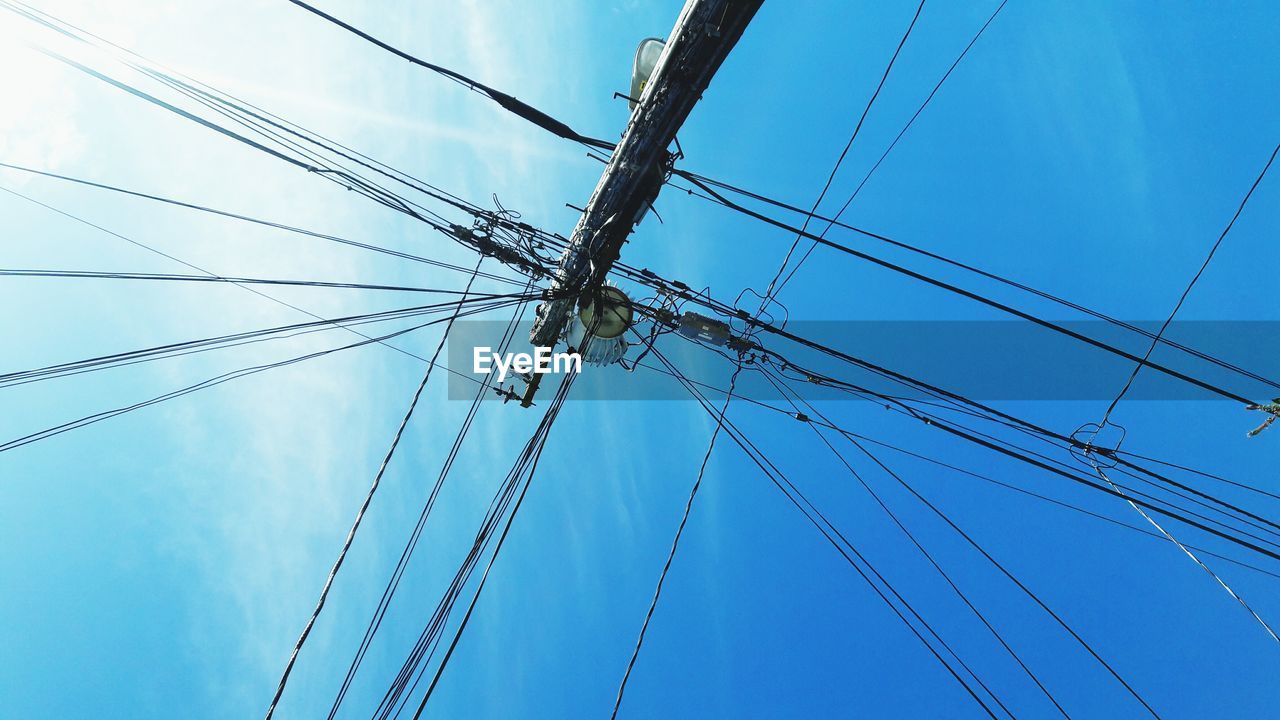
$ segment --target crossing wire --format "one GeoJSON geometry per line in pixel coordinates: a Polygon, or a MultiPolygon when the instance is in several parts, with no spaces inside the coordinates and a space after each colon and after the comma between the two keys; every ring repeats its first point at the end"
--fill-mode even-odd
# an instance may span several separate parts
{"type": "MultiPolygon", "coordinates": [[[[752,191],[747,189],[700,175],[677,169],[672,172],[696,185],[715,187],[781,209],[820,221],[824,221],[862,236],[951,266],[1032,295],[1150,339],[1251,379],[1275,389],[1280,389],[1280,382],[1206,353],[1164,337],[1157,338],[1155,333],[1142,327],[1018,281],[982,269],[969,263],[956,260],[903,241],[816,213],[810,213],[804,209],[752,191]]],[[[676,187],[693,196],[736,211],[736,207],[726,202],[719,192],[713,195],[676,185],[676,187]]]]}
{"type": "MultiPolygon", "coordinates": [[[[398,718],[413,695],[435,655],[447,624],[460,597],[512,504],[520,490],[521,479],[531,480],[531,462],[536,463],[551,424],[557,416],[570,387],[563,382],[535,431],[523,448],[494,495],[468,552],[458,567],[414,645],[374,711],[373,717],[386,720],[394,715],[398,718]]],[[[574,378],[577,374],[566,375],[566,382],[574,378]]]]}
{"type": "Polygon", "coordinates": [[[0,277],[52,278],[67,279],[109,279],[133,281],[156,281],[286,286],[388,291],[429,294],[464,294],[463,292],[411,286],[307,280],[278,279],[215,275],[188,275],[168,273],[115,272],[42,269],[26,269],[0,268],[0,277]]]}
{"type": "MultiPolygon", "coordinates": [[[[1160,717],[1149,703],[1080,635],[1028,587],[937,507],[853,438],[848,438],[851,443],[878,465],[881,469],[932,511],[998,570],[1051,617],[1119,682],[1130,695],[1142,705],[1147,712],[1156,718],[1160,717]]],[[[937,421],[932,421],[928,424],[957,433],[962,432],[937,421]]],[[[997,449],[1003,452],[1012,453],[993,444],[987,444],[992,449],[997,449]]],[[[1055,471],[1051,466],[1040,464],[1043,468],[1055,471]]],[[[814,408],[814,414],[823,417],[814,408]]]]}
{"type": "Polygon", "coordinates": [[[1151,344],[1133,369],[1121,390],[1108,406],[1099,425],[1105,425],[1112,412],[1127,393],[1143,366],[1157,367],[1148,361],[1158,342],[1211,262],[1226,237],[1243,212],[1250,199],[1265,177],[1280,151],[1280,144],[1276,145],[1265,164],[1240,202],[1233,215],[1213,244],[1208,254],[1180,296],[1177,302],[1161,326],[1151,344]]]}
{"type": "MultiPolygon", "coordinates": [[[[835,225],[876,171],[929,104],[942,86],[1004,8],[1009,0],[1002,0],[997,7],[953,62],[911,117],[864,176],[834,217],[827,221],[827,226],[821,234],[825,237],[827,232],[835,225]]],[[[781,291],[807,260],[818,245],[814,242],[806,251],[779,286],[777,292],[781,291]]]]}
{"type": "MultiPolygon", "coordinates": [[[[885,84],[902,50],[910,36],[924,8],[926,0],[921,0],[917,7],[913,16],[890,58],[874,91],[868,100],[851,134],[831,170],[822,189],[809,212],[806,216],[800,229],[784,257],[777,271],[765,290],[760,312],[764,311],[776,294],[781,291],[780,287],[775,290],[775,285],[786,270],[793,254],[808,228],[809,221],[822,203],[847,155],[859,134],[868,115],[885,84]]],[[[824,237],[830,225],[822,232],[824,237]]]]}
{"type": "MultiPolygon", "coordinates": [[[[940,398],[961,408],[973,408],[980,411],[979,417],[1003,424],[1047,442],[1060,443],[1060,448],[1082,450],[1089,446],[1076,438],[1066,436],[960,395],[867,361],[797,335],[718,301],[706,294],[692,294],[681,284],[663,280],[651,272],[643,271],[642,276],[648,284],[661,292],[673,292],[686,301],[696,303],[727,317],[741,319],[752,328],[769,333],[822,353],[910,388],[940,398]]],[[[906,399],[883,394],[810,371],[805,371],[806,379],[867,397],[889,402],[889,406],[927,423],[941,420],[906,404],[906,399]]],[[[1187,515],[1204,518],[1190,511],[1182,514],[1141,499],[1140,504],[1176,518],[1206,532],[1217,535],[1256,552],[1270,555],[1274,553],[1239,537],[1195,521],[1187,515]]],[[[1130,498],[1125,492],[1118,492],[1081,477],[1066,466],[1055,467],[1056,461],[1047,465],[1055,472],[1089,487],[1117,497],[1130,498]]],[[[1189,488],[1147,468],[1143,468],[1129,461],[1118,459],[1118,463],[1137,470],[1174,487],[1189,488]]],[[[1235,505],[1209,495],[1192,490],[1201,496],[1242,514],[1250,514],[1235,505]]],[[[794,367],[800,367],[774,351],[758,348],[758,352],[794,367]]],[[[963,437],[978,442],[980,437],[966,433],[963,437]]],[[[991,447],[1001,447],[1001,441],[994,440],[995,444],[985,443],[991,447]]],[[[946,427],[950,431],[956,431],[956,427],[946,427]]],[[[1032,463],[1039,467],[1045,463],[1032,463]]],[[[1016,453],[1012,457],[1024,457],[1016,453]]]]}
{"type": "MultiPolygon", "coordinates": [[[[1135,361],[1142,359],[1129,352],[1061,325],[944,281],[925,275],[902,266],[826,239],[734,203],[697,180],[690,181],[715,196],[728,207],[738,212],[791,232],[797,232],[823,245],[941,289],[967,298],[1098,348],[1123,358],[1135,361]]],[[[1212,383],[1191,376],[1161,364],[1149,361],[1145,364],[1164,374],[1225,398],[1248,404],[1252,401],[1236,393],[1212,383]]]]}
{"type": "MultiPolygon", "coordinates": [[[[822,442],[875,501],[969,609],[979,620],[1063,717],[1069,720],[1070,716],[1055,697],[991,622],[974,604],[933,556],[889,507],[881,497],[853,467],[848,460],[826,437],[815,423],[806,423],[822,442]]],[[[786,386],[766,370],[761,370],[762,375],[792,407],[797,416],[802,414],[796,402],[804,404],[811,414],[826,420],[817,410],[797,394],[788,395],[786,386]]]]}
{"type": "Polygon", "coordinates": [[[536,108],[506,93],[479,82],[448,68],[423,60],[393,46],[301,0],[287,0],[293,4],[316,15],[352,34],[415,65],[436,73],[493,100],[506,110],[560,137],[598,149],[613,150],[614,144],[588,137],[577,132],[563,122],[536,108]]]}
{"type": "MultiPolygon", "coordinates": [[[[995,697],[980,679],[959,658],[936,632],[848,540],[786,477],[727,417],[724,421],[725,432],[766,476],[820,533],[925,647],[991,719],[997,717],[992,709],[960,674],[910,621],[889,596],[893,596],[960,664],[989,695],[995,697]],[[885,586],[885,590],[881,589],[876,580],[885,586]]],[[[653,353],[711,417],[715,417],[715,408],[660,351],[655,348],[653,353]]]]}
{"type": "MultiPolygon", "coordinates": [[[[731,319],[741,319],[753,328],[796,343],[915,390],[940,398],[961,408],[974,408],[978,417],[1000,423],[1050,443],[1059,443],[1061,448],[1083,450],[1089,446],[1078,439],[1058,433],[968,398],[800,336],[736,309],[705,294],[691,294],[681,284],[663,280],[652,273],[644,271],[645,280],[661,292],[674,292],[686,301],[698,304],[731,319]]],[[[929,416],[903,404],[905,399],[879,393],[811,371],[804,371],[807,380],[886,401],[915,418],[928,420],[929,416]]],[[[1197,490],[1123,458],[1117,458],[1117,463],[1174,487],[1186,490],[1240,514],[1274,525],[1272,522],[1238,506],[1197,490]]],[[[758,351],[780,362],[785,366],[800,367],[778,353],[761,347],[758,351]]],[[[1101,487],[1094,483],[1086,483],[1095,488],[1101,487]]]]}
{"type": "MultiPolygon", "coordinates": [[[[867,435],[819,418],[808,416],[797,417],[796,413],[750,396],[738,393],[737,398],[751,405],[829,430],[844,436],[853,438],[951,471],[956,474],[970,477],[1067,510],[1129,530],[1148,537],[1166,541],[1162,535],[1115,519],[1074,504],[1020,487],[985,474],[931,457],[867,435]]],[[[1280,579],[1280,574],[1240,560],[1200,547],[1188,545],[1192,549],[1249,570],[1280,579]]],[[[709,383],[687,378],[692,385],[723,395],[727,390],[709,383]]],[[[674,378],[674,374],[662,367],[642,362],[637,367],[674,378]]]]}
{"type": "MultiPolygon", "coordinates": [[[[1110,488],[1080,475],[1061,463],[1037,458],[1001,440],[991,438],[913,407],[904,400],[852,384],[827,378],[824,383],[838,383],[861,395],[883,401],[886,405],[920,421],[930,427],[942,430],[955,436],[1112,496],[1132,501],[1141,506],[1271,558],[1280,560],[1280,554],[1251,542],[1229,532],[1225,532],[1188,517],[1190,513],[1180,512],[1115,488],[1110,488]]],[[[1066,443],[1071,447],[1082,447],[1081,443],[1065,436],[959,395],[796,336],[773,327],[772,331],[794,339],[801,344],[817,349],[861,367],[907,383],[911,386],[966,403],[1047,437],[1066,443]]]]}
{"type": "MultiPolygon", "coordinates": [[[[453,314],[449,317],[429,364],[411,399],[408,407],[393,437],[389,447],[378,469],[362,504],[356,514],[352,525],[322,588],[318,601],[291,653],[265,715],[266,720],[271,719],[286,687],[290,674],[303,647],[323,609],[332,586],[385,473],[397,449],[410,420],[426,387],[436,362],[447,341],[450,332],[463,307],[463,302],[459,301],[453,314]]],[[[472,275],[463,292],[464,299],[474,283],[476,276],[472,275]]],[[[477,273],[484,258],[477,262],[477,273]]]]}
{"type": "MultiPolygon", "coordinates": [[[[201,212],[350,246],[461,273],[469,273],[468,268],[425,257],[285,224],[266,220],[175,199],[65,175],[0,161],[0,167],[44,177],[95,188],[201,212]]],[[[524,281],[484,272],[479,277],[508,284],[523,285],[524,281]]]]}
{"type": "Polygon", "coordinates": [[[366,162],[366,167],[377,166],[380,173],[390,176],[394,175],[399,182],[416,189],[424,188],[467,206],[476,207],[457,196],[411,175],[379,161],[330,138],[290,122],[258,106],[185,75],[163,64],[152,60],[97,34],[17,0],[0,0],[0,6],[74,40],[115,54],[116,59],[126,58],[124,64],[189,96],[205,98],[202,104],[214,103],[230,108],[236,108],[271,123],[273,127],[287,130],[296,137],[304,138],[323,148],[344,150],[366,162]]]}
{"type": "Polygon", "coordinates": [[[304,141],[415,189],[441,202],[465,211],[474,211],[475,207],[452,195],[354,152],[345,152],[346,147],[299,127],[197,81],[190,81],[129,50],[65,21],[20,2],[0,0],[0,6],[39,25],[84,44],[103,50],[113,50],[127,57],[115,57],[126,66],[171,88],[273,142],[304,156],[304,160],[299,160],[179,108],[139,89],[105,75],[47,49],[36,48],[48,56],[169,111],[321,176],[349,190],[355,191],[388,207],[430,224],[443,231],[445,221],[441,216],[388,190],[346,169],[335,166],[297,142],[304,141]],[[422,210],[435,221],[412,209],[411,205],[422,210]]]}
{"type": "MultiPolygon", "coordinates": [[[[318,332],[405,319],[434,314],[453,306],[453,302],[414,307],[279,326],[190,340],[48,365],[42,367],[0,374],[0,387],[8,387],[159,360],[273,340],[287,339],[318,332]]],[[[508,295],[500,296],[475,297],[465,301],[468,306],[498,300],[518,299],[533,296],[508,295]]],[[[350,331],[362,337],[366,336],[354,331],[350,331]]]]}
{"type": "MultiPolygon", "coordinates": [[[[1118,393],[1107,407],[1096,427],[1099,432],[1109,424],[1109,418],[1131,387],[1143,367],[1150,364],[1149,360],[1159,341],[1189,296],[1192,290],[1206,270],[1253,195],[1262,182],[1280,150],[1278,143],[1259,173],[1239,203],[1234,213],[1212,245],[1207,255],[1183,291],[1144,354],[1137,362],[1118,393]]],[[[1280,645],[1280,636],[1251,605],[1203,560],[1131,498],[1126,498],[1129,506],[1209,576],[1227,595],[1238,603],[1267,634],[1274,641],[1280,645]]],[[[1097,457],[1091,442],[1085,449],[1085,457],[1099,479],[1114,489],[1115,485],[1097,457]]]]}
{"type": "Polygon", "coordinates": [[[645,615],[635,644],[621,679],[611,714],[611,720],[616,719],[622,702],[626,687],[643,645],[649,625],[658,604],[667,575],[670,569],[689,518],[709,461],[724,422],[730,401],[733,397],[738,377],[743,368],[740,362],[731,376],[724,401],[716,417],[716,422],[690,492],[667,557],[659,575],[655,590],[645,615]]]}
{"type": "MultiPolygon", "coordinates": [[[[477,387],[476,393],[444,461],[397,563],[385,586],[377,607],[371,618],[328,714],[328,720],[335,718],[358,671],[380,627],[400,584],[401,580],[435,506],[437,498],[458,456],[463,443],[468,436],[485,394],[491,387],[489,383],[497,371],[492,368],[486,380],[477,387]]],[[[504,333],[497,345],[500,353],[504,352],[513,338],[525,305],[517,305],[504,333]]]]}
{"type": "Polygon", "coordinates": [[[516,516],[528,492],[551,429],[564,405],[570,391],[579,374],[567,373],[533,437],[522,452],[517,462],[518,472],[523,475],[523,484],[518,495],[507,516],[498,539],[474,591],[469,604],[413,716],[413,720],[419,720],[437,687],[472,617],[487,581],[512,527],[516,516]]]}
{"type": "MultiPolygon", "coordinates": [[[[76,222],[95,229],[154,254],[209,276],[218,276],[212,271],[160,250],[150,245],[116,232],[82,217],[13,190],[1,187],[0,190],[63,216],[76,222]]],[[[334,324],[321,316],[292,303],[285,301],[247,285],[233,283],[238,287],[273,303],[290,309],[312,318],[334,324]]],[[[379,344],[395,352],[426,363],[427,359],[412,352],[380,340],[379,344]]],[[[366,340],[371,337],[351,328],[337,324],[333,325],[366,340]]]]}
{"type": "MultiPolygon", "coordinates": [[[[960,395],[796,335],[717,301],[703,294],[691,294],[678,283],[674,285],[646,271],[645,278],[652,286],[664,292],[675,292],[683,298],[731,318],[740,318],[753,327],[797,343],[916,390],[935,396],[962,407],[972,407],[986,414],[978,417],[1003,424],[1048,442],[1061,443],[1062,449],[1083,449],[1088,446],[1073,437],[1066,436],[960,395]]],[[[905,404],[905,399],[879,393],[806,370],[806,379],[887,402],[889,407],[986,447],[999,450],[1038,467],[1046,468],[1073,481],[1113,496],[1128,499],[1141,494],[1119,491],[1081,477],[1070,468],[1054,461],[1046,464],[1018,452],[1009,452],[1000,440],[988,438],[984,441],[980,434],[945,424],[938,418],[905,404]]],[[[1139,499],[1137,503],[1179,520],[1194,527],[1270,557],[1279,557],[1273,552],[1240,537],[1230,527],[1226,532],[1191,519],[1204,516],[1179,508],[1172,510],[1157,503],[1139,499]]],[[[1120,458],[1118,462],[1175,487],[1186,487],[1164,476],[1120,458]]],[[[1239,507],[1208,495],[1200,495],[1244,515],[1248,513],[1239,507]]],[[[783,362],[784,366],[790,361],[775,352],[760,348],[760,352],[783,362]]]]}
{"type": "MultiPolygon", "coordinates": [[[[445,321],[438,319],[345,345],[309,353],[279,361],[244,367],[214,376],[188,386],[144,400],[77,418],[0,444],[0,452],[5,452],[77,429],[129,413],[247,376],[325,356],[338,352],[388,340],[445,321]]],[[[517,301],[504,301],[462,315],[467,315],[508,306],[517,301]]]]}

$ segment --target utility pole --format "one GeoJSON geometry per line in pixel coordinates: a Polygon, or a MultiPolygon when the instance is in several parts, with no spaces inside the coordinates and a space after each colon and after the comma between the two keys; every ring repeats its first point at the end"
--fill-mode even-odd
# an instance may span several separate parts
{"type": "MultiPolygon", "coordinates": [[[[576,297],[559,297],[539,304],[530,340],[536,346],[554,346],[568,323],[577,300],[598,290],[618,256],[622,245],[657,196],[674,157],[668,150],[682,124],[764,0],[687,0],[626,128],[584,210],[559,261],[550,289],[557,296],[576,290],[576,297]]],[[[536,389],[535,382],[524,397],[526,406],[536,389]]]]}

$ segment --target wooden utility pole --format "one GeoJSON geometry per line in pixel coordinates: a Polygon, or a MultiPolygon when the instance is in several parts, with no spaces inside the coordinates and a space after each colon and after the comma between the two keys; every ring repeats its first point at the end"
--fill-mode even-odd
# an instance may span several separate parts
{"type": "MultiPolygon", "coordinates": [[[[599,289],[632,229],[655,199],[671,161],[669,149],[675,135],[764,0],[687,0],[624,132],[574,230],[553,278],[551,292],[558,295],[574,289],[579,297],[599,289]]],[[[547,301],[539,305],[530,339],[535,346],[554,346],[565,328],[577,301],[576,296],[547,301]]],[[[528,402],[536,385],[525,395],[528,402]]]]}

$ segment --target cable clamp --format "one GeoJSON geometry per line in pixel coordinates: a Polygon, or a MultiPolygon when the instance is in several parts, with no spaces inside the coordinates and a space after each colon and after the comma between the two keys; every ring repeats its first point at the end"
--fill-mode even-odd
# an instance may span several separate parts
{"type": "Polygon", "coordinates": [[[1280,417],[1280,398],[1274,398],[1271,403],[1259,404],[1252,404],[1246,405],[1246,410],[1266,412],[1268,417],[1257,427],[1247,433],[1247,437],[1255,437],[1265,430],[1280,417]]]}

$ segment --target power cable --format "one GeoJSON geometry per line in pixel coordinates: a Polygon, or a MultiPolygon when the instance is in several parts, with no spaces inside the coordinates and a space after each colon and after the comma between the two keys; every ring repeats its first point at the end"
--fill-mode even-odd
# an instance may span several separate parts
{"type": "MultiPolygon", "coordinates": [[[[850,137],[834,164],[822,189],[809,212],[807,213],[799,232],[785,255],[781,264],[765,291],[759,312],[763,312],[781,288],[775,289],[775,285],[787,267],[792,255],[798,246],[811,218],[817,211],[830,188],[841,166],[860,132],[869,113],[885,84],[891,71],[917,22],[925,5],[926,0],[920,0],[913,16],[888,62],[876,87],[865,106],[850,137]]],[[[823,237],[830,228],[829,224],[822,233],[823,237]]]]}
{"type": "Polygon", "coordinates": [[[561,121],[514,97],[447,68],[423,60],[397,48],[301,0],[287,0],[294,4],[363,39],[417,66],[427,69],[491,99],[508,111],[558,136],[593,148],[612,151],[614,144],[582,135],[561,121]]]}
{"type": "Polygon", "coordinates": [[[523,485],[507,517],[500,534],[466,610],[428,687],[413,716],[413,720],[419,720],[441,679],[473,614],[491,571],[507,538],[516,516],[527,494],[551,428],[579,374],[571,373],[565,376],[557,393],[551,402],[543,422],[535,436],[536,443],[531,442],[531,447],[522,454],[521,460],[528,468],[524,473],[523,485]]]}
{"type": "MultiPolygon", "coordinates": [[[[497,369],[492,369],[484,382],[477,387],[476,393],[442,465],[435,482],[423,506],[416,524],[407,541],[399,559],[385,586],[377,607],[367,626],[363,637],[351,662],[328,715],[328,720],[334,720],[359,669],[379,629],[400,584],[401,579],[416,548],[442,488],[457,458],[462,445],[469,433],[485,394],[497,369]]],[[[516,308],[498,345],[499,352],[504,352],[512,339],[525,306],[521,303],[516,308]]]]}
{"type": "MultiPolygon", "coordinates": [[[[824,236],[840,218],[897,144],[932,100],[952,73],[1004,8],[1009,0],[1001,0],[1000,3],[949,67],[918,108],[862,179],[834,217],[828,223],[822,234],[824,236]]],[[[809,247],[777,289],[778,294],[807,260],[817,246],[815,242],[809,247]]]]}
{"type": "MultiPolygon", "coordinates": [[[[281,223],[261,219],[210,207],[106,184],[4,162],[0,162],[0,167],[140,198],[272,228],[354,247],[461,273],[470,273],[467,268],[433,259],[281,223]]],[[[507,284],[522,285],[523,281],[485,272],[480,277],[507,284]]]]}
{"type": "MultiPolygon", "coordinates": [[[[1139,356],[1070,329],[1058,323],[1044,319],[944,281],[933,278],[888,261],[839,244],[756,212],[728,200],[698,181],[691,181],[719,198],[730,208],[790,232],[797,232],[824,245],[933,286],[976,301],[980,303],[1093,346],[1129,360],[1140,360],[1139,356]]],[[[1147,362],[1146,364],[1162,373],[1228,399],[1248,404],[1252,401],[1229,390],[1157,363],[1147,362]]],[[[780,332],[777,327],[771,332],[780,332]]]]}
{"type": "MultiPolygon", "coordinates": [[[[761,400],[737,393],[737,398],[751,405],[826,429],[943,468],[1047,503],[1153,538],[1166,541],[1162,535],[1067,502],[1008,483],[985,474],[934,458],[864,434],[855,432],[820,418],[808,416],[797,418],[796,414],[761,400]]],[[[1187,545],[1202,554],[1220,559],[1240,567],[1279,579],[1280,574],[1204,548],[1187,545]]],[[[727,390],[708,383],[687,378],[688,382],[698,387],[723,395],[727,390]]],[[[640,362],[639,367],[674,378],[673,374],[661,367],[640,362]]]]}
{"type": "MultiPolygon", "coordinates": [[[[246,367],[218,375],[188,386],[131,404],[95,413],[32,433],[0,444],[0,452],[4,452],[128,413],[246,376],[324,356],[337,352],[387,340],[436,324],[445,320],[435,320],[342,346],[309,353],[280,361],[246,367]]],[[[505,301],[464,315],[505,307],[517,301],[505,301]]]]}
{"type": "MultiPolygon", "coordinates": [[[[356,534],[401,440],[408,424],[427,384],[436,361],[444,347],[454,323],[462,310],[463,303],[460,299],[454,312],[449,318],[427,368],[411,399],[408,408],[376,473],[366,496],[356,515],[337,557],[327,577],[316,605],[292,650],[265,716],[265,720],[270,720],[273,716],[299,654],[322,611],[334,581],[354,540],[356,534]]],[[[473,275],[463,291],[463,300],[477,277],[473,275]]],[[[480,258],[476,267],[477,273],[484,258],[480,258]]]]}
{"type": "MultiPolygon", "coordinates": [[[[801,208],[733,185],[681,170],[673,170],[674,174],[684,178],[697,185],[715,187],[776,207],[849,230],[862,236],[951,266],[1018,290],[1150,339],[1157,339],[1156,334],[1142,327],[1026,284],[982,269],[971,264],[955,260],[908,243],[825,216],[808,212],[801,208]]],[[[1175,341],[1160,337],[1157,342],[1279,390],[1280,382],[1175,341]]],[[[689,194],[735,211],[740,210],[732,203],[727,203],[720,193],[708,194],[676,185],[689,194]]]]}
{"type": "Polygon", "coordinates": [[[706,449],[675,534],[666,560],[658,578],[654,593],[643,620],[637,639],[622,677],[610,718],[616,719],[625,692],[626,686],[639,655],[650,623],[661,595],[665,580],[674,559],[681,538],[689,518],[702,481],[736,386],[737,379],[743,367],[740,362],[730,378],[729,385],[706,449]]]}
{"type": "Polygon", "coordinates": [[[219,283],[253,285],[265,285],[368,290],[451,295],[466,294],[459,291],[444,290],[409,286],[306,280],[277,279],[228,276],[188,275],[165,273],[112,272],[42,269],[20,269],[0,268],[0,277],[52,278],[67,279],[109,279],[133,281],[163,281],[201,283],[219,283]]]}
{"type": "MultiPolygon", "coordinates": [[[[889,507],[886,503],[854,468],[840,451],[836,449],[816,425],[812,423],[806,423],[845,467],[853,478],[860,484],[948,585],[991,634],[1064,718],[1071,718],[1060,703],[996,628],[969,598],[933,556],[889,507]]],[[[785,391],[786,386],[777,380],[765,369],[760,372],[792,407],[798,416],[801,412],[795,401],[798,400],[817,416],[816,410],[796,394],[794,400],[785,391]]]]}
{"type": "Polygon", "coordinates": [[[1227,235],[1231,230],[1280,152],[1280,144],[1278,144],[1240,202],[1232,217],[1213,244],[1208,254],[1180,296],[1177,302],[1161,326],[1155,338],[1131,373],[1121,390],[1107,408],[1099,425],[1105,425],[1112,412],[1131,387],[1142,367],[1146,366],[1157,367],[1148,361],[1160,338],[1167,329],[1210,263],[1227,235]]]}
{"type": "MultiPolygon", "coordinates": [[[[888,591],[975,679],[982,688],[991,694],[979,678],[966,666],[933,629],[866,559],[849,542],[825,517],[736,427],[731,421],[724,419],[725,432],[748,456],[767,477],[837,551],[941,664],[992,719],[997,717],[990,707],[912,623],[876,583],[872,575],[882,583],[888,591]]],[[[709,415],[714,417],[715,409],[693,385],[684,383],[683,374],[655,347],[654,354],[675,376],[709,415]]]]}

